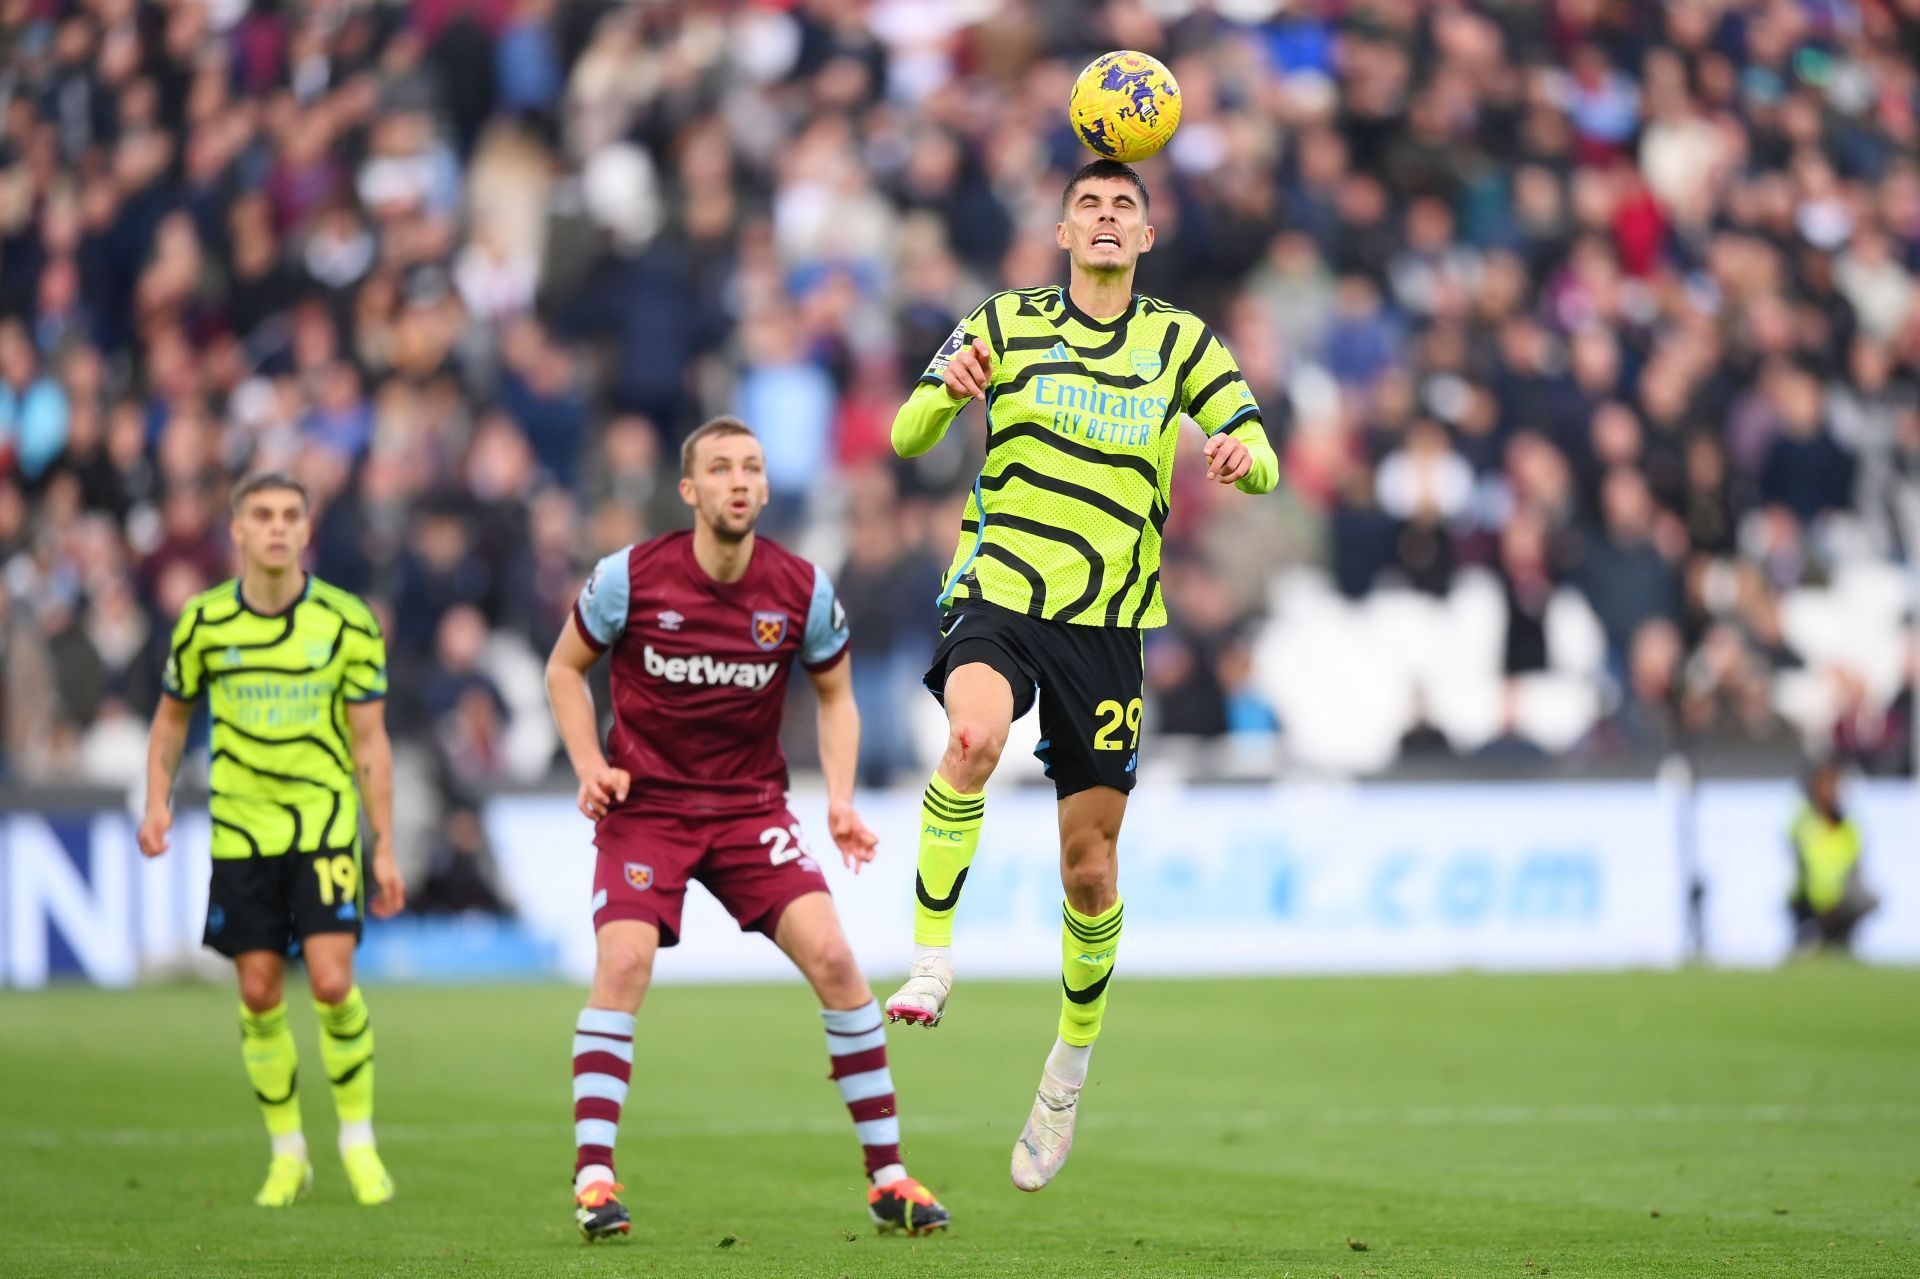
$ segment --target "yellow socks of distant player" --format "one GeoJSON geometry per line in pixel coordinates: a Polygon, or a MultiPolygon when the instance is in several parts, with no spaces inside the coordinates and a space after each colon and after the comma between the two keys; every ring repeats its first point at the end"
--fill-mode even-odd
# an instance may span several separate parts
{"type": "Polygon", "coordinates": [[[1123,923],[1123,905],[1117,899],[1110,908],[1094,917],[1082,914],[1063,902],[1063,997],[1058,1036],[1067,1045],[1084,1048],[1093,1044],[1100,1032],[1107,1001],[1107,989],[1112,972],[1123,923]]]}
{"type": "Polygon", "coordinates": [[[320,1023],[322,1060],[331,1084],[340,1126],[340,1143],[343,1148],[372,1142],[374,1045],[367,1005],[357,984],[338,1005],[314,1001],[320,1023]]]}
{"type": "Polygon", "coordinates": [[[969,866],[977,848],[984,812],[984,792],[966,795],[954,789],[936,771],[923,796],[917,868],[914,937],[916,947],[948,948],[952,945],[953,918],[969,866]]]}
{"type": "Polygon", "coordinates": [[[258,1099],[276,1154],[303,1152],[305,1148],[296,1090],[297,1049],[287,1021],[285,1002],[263,1012],[253,1013],[242,1004],[240,1009],[243,1055],[246,1071],[258,1099]]]}

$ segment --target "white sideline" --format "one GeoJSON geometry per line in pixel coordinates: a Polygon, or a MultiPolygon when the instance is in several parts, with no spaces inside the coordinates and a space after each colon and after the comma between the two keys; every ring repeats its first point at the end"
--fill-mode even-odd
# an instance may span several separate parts
{"type": "MultiPolygon", "coordinates": [[[[1671,1103],[1538,1106],[1495,1105],[1218,1112],[1133,1114],[1094,1110],[1080,1120],[1097,1128],[1224,1130],[1307,1126],[1408,1127],[1593,1126],[1629,1123],[1721,1124],[1868,1123],[1920,1123],[1920,1104],[1880,1103],[1702,1105],[1671,1103]]],[[[176,1147],[252,1143],[262,1140],[258,1126],[192,1130],[130,1127],[99,1129],[0,1129],[0,1147],[176,1147]]],[[[632,1122],[629,1133],[636,1137],[746,1137],[837,1133],[848,1128],[845,1116],[632,1122]]],[[[497,1139],[564,1139],[569,1124],[564,1106],[557,1106],[553,1121],[480,1122],[439,1125],[381,1124],[377,1131],[382,1144],[497,1139]]],[[[997,1116],[915,1115],[910,1109],[901,1116],[905,1132],[955,1132],[994,1127],[997,1116]]]]}

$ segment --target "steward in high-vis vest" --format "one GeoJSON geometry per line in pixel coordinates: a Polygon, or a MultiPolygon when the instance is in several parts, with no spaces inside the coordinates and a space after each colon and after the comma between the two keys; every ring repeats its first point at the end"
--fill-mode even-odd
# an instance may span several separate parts
{"type": "Polygon", "coordinates": [[[1860,827],[1843,813],[1839,803],[1839,769],[1834,763],[1822,762],[1809,773],[1805,786],[1805,802],[1788,831],[1795,867],[1795,883],[1789,906],[1796,928],[1796,947],[1804,951],[1828,948],[1848,949],[1856,926],[1879,905],[1878,900],[1862,883],[1859,867],[1862,845],[1860,827]]]}

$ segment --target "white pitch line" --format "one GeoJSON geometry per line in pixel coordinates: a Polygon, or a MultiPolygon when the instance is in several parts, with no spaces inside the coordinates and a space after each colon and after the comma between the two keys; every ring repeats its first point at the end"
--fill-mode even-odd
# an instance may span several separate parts
{"type": "MultiPolygon", "coordinates": [[[[1092,1110],[1080,1121],[1096,1128],[1218,1131],[1310,1127],[1555,1127],[1630,1124],[1744,1125],[1920,1123],[1920,1103],[1760,1103],[1727,1105],[1663,1104],[1533,1106],[1499,1105],[1180,1113],[1171,1112],[1133,1113],[1092,1110]]],[[[258,1128],[180,1129],[129,1127],[100,1129],[0,1129],[0,1147],[178,1147],[256,1143],[261,1138],[258,1128]]],[[[841,1116],[791,1116],[689,1121],[631,1120],[628,1129],[631,1138],[713,1138],[827,1134],[843,1131],[850,1122],[841,1116]]],[[[554,1121],[487,1121],[438,1125],[382,1124],[377,1131],[382,1143],[566,1139],[565,1107],[557,1105],[554,1121]]],[[[995,1128],[998,1116],[915,1115],[909,1107],[901,1117],[906,1131],[953,1133],[995,1128]]]]}

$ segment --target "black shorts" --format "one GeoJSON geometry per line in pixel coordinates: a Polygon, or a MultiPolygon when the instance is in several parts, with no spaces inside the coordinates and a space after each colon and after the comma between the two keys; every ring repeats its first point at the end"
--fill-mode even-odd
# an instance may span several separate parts
{"type": "Polygon", "coordinates": [[[1049,621],[976,602],[954,606],[942,623],[942,634],[924,683],[941,700],[948,674],[957,667],[978,662],[992,667],[1008,680],[1014,695],[1013,719],[1022,718],[1038,699],[1042,739],[1035,751],[1060,799],[1100,785],[1127,793],[1134,788],[1142,716],[1143,654],[1140,630],[1049,621]]]}
{"type": "Polygon", "coordinates": [[[282,855],[214,859],[203,944],[229,957],[251,950],[291,954],[296,943],[316,933],[350,933],[357,940],[361,934],[365,895],[361,854],[357,847],[316,852],[290,852],[282,855]]]}

